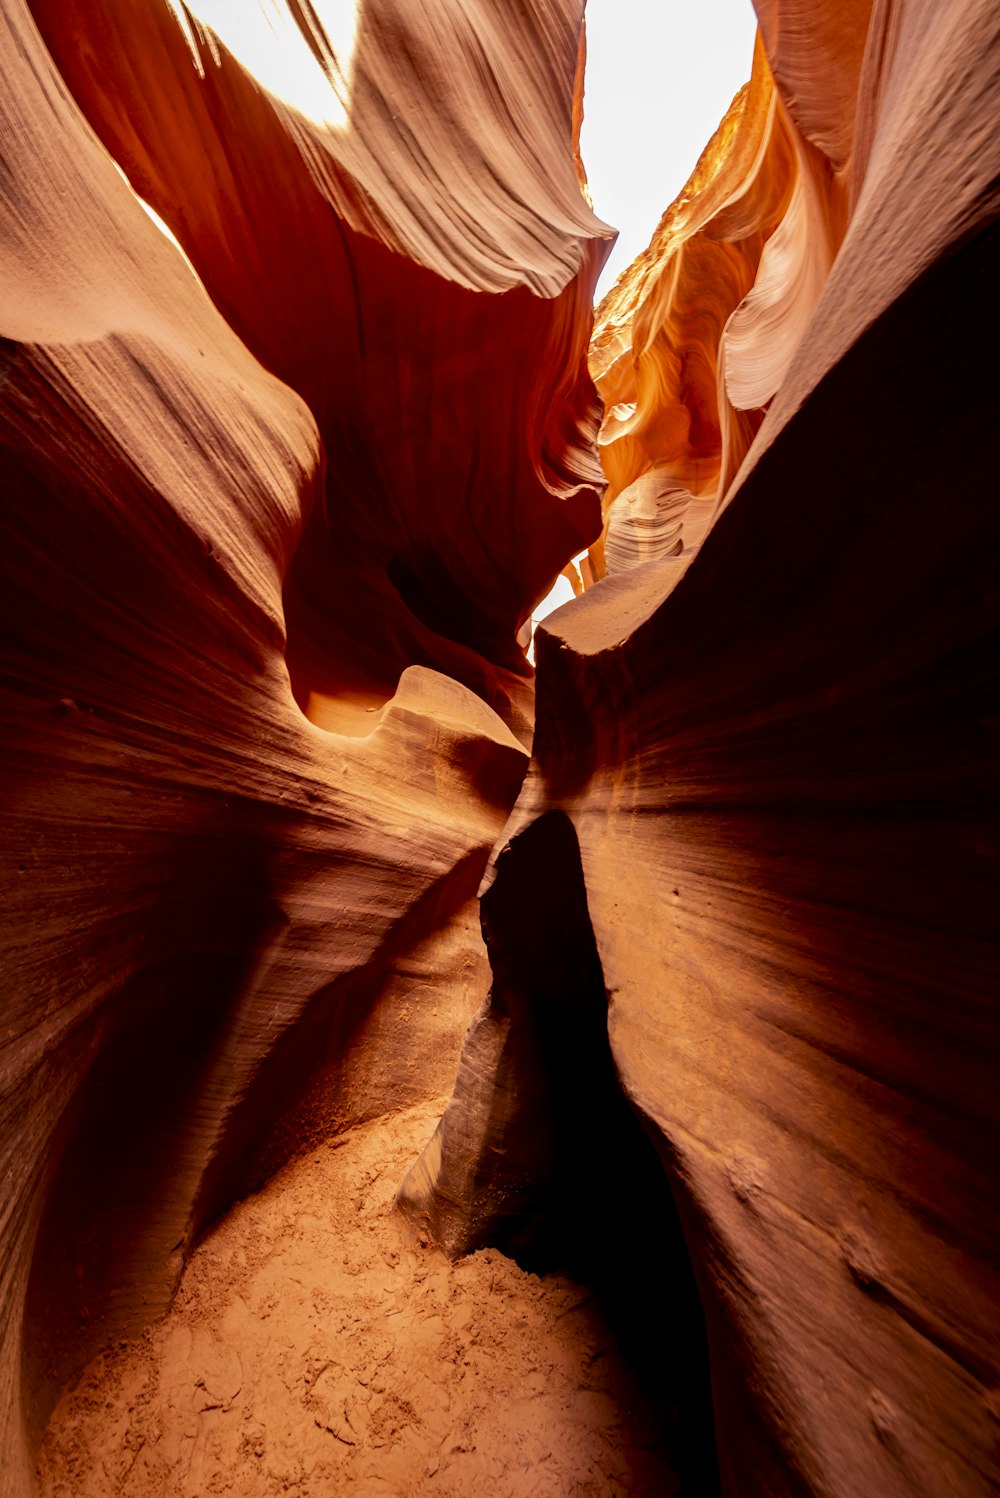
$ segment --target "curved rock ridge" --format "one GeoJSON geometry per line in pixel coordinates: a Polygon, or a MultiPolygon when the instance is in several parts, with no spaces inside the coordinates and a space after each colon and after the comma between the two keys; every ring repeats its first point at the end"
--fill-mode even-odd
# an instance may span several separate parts
{"type": "MultiPolygon", "coordinates": [[[[831,168],[850,173],[851,219],[799,341],[783,352],[766,416],[701,545],[621,570],[545,619],[537,635],[537,716],[531,768],[492,869],[489,901],[517,901],[519,861],[558,908],[553,918],[592,932],[617,1077],[654,1140],[675,1192],[708,1322],[722,1489],[732,1495],[943,1494],[983,1498],[1000,1488],[996,1425],[1000,1369],[997,1178],[1000,1055],[995,720],[998,691],[994,402],[1000,157],[996,120],[1000,17],[986,0],[875,6],[863,46],[841,51],[840,23],[811,7],[760,7],[763,29],[781,20],[780,98],[772,116],[801,152],[829,149],[831,168]],[[564,873],[575,839],[584,895],[564,873]]],[[[512,1219],[544,1231],[562,1184],[592,1221],[612,1196],[599,1140],[586,1163],[554,1156],[567,1077],[548,1066],[550,1027],[568,1029],[567,1056],[594,1030],[592,971],[571,999],[541,974],[532,923],[505,925],[490,996],[469,1032],[453,1100],[401,1200],[452,1251],[510,1237],[512,1219]]],[[[599,385],[627,394],[615,358],[644,380],[633,421],[644,434],[683,433],[663,465],[692,463],[691,413],[671,379],[672,330],[682,326],[695,234],[663,261],[673,227],[718,189],[731,211],[724,166],[771,90],[758,49],[754,78],[652,247],[602,307],[594,350],[599,385]],[[644,329],[643,356],[630,362],[629,336],[644,329]]],[[[762,255],[756,284],[779,284],[796,178],[762,255]]],[[[644,453],[628,431],[603,447],[613,492],[617,459],[644,453]]],[[[713,301],[704,317],[714,331],[731,315],[713,301]]],[[[711,340],[697,369],[711,390],[711,340]]]]}
{"type": "Polygon", "coordinates": [[[605,498],[608,526],[605,542],[592,550],[591,561],[597,576],[678,552],[708,528],[720,488],[744,454],[762,418],[754,405],[736,412],[726,397],[721,341],[727,319],[753,288],[765,246],[789,210],[794,176],[794,144],[778,101],[763,47],[758,40],[750,83],[738,94],[682,193],[663,217],[650,246],[621,277],[599,307],[590,363],[606,409],[600,435],[601,460],[609,481],[605,498]]]}
{"type": "Polygon", "coordinates": [[[682,192],[665,214],[648,249],[625,271],[599,307],[590,364],[606,408],[600,435],[601,462],[608,476],[605,537],[591,555],[597,576],[697,548],[715,517],[803,338],[844,234],[864,161],[853,162],[854,116],[867,117],[859,80],[871,0],[852,5],[784,8],[764,3],[749,85],[738,94],[682,192]]]}
{"type": "Polygon", "coordinates": [[[354,1123],[455,1093],[398,1200],[450,1254],[494,1242],[541,1269],[569,1258],[645,1295],[701,1498],[985,1498],[998,1490],[995,326],[998,324],[1000,14],[992,0],[760,1],[761,38],[742,91],[655,238],[604,303],[587,370],[591,292],[609,232],[589,212],[578,159],[582,0],[366,0],[346,33],[323,24],[324,8],[261,0],[276,30],[275,63],[305,47],[313,70],[308,110],[275,71],[259,81],[225,43],[230,0],[6,0],[0,14],[0,1495],[29,1498],[34,1448],[58,1392],[114,1339],[140,1331],[168,1305],[191,1247],[285,1161],[354,1123]],[[550,617],[537,634],[537,692],[517,633],[554,577],[591,544],[610,576],[550,617]]]}
{"type": "MultiPolygon", "coordinates": [[[[612,231],[593,218],[575,167],[582,0],[518,7],[515,24],[506,6],[382,1],[357,8],[348,90],[331,61],[327,70],[346,100],[341,124],[312,120],[261,86],[203,24],[180,20],[166,0],[123,7],[116,1],[38,0],[31,7],[56,63],[83,111],[134,187],[172,229],[221,312],[259,360],[307,400],[327,453],[325,492],[287,582],[288,659],[297,700],[315,720],[387,700],[402,669],[414,663],[440,669],[478,692],[528,739],[531,675],[516,633],[568,560],[596,537],[603,481],[593,448],[599,407],[586,367],[593,289],[612,231]]],[[[329,50],[302,6],[269,9],[275,19],[298,14],[321,55],[329,50]]]]}
{"type": "Polygon", "coordinates": [[[347,133],[316,125],[264,91],[201,27],[162,4],[69,5],[7,0],[0,22],[0,397],[2,682],[3,1046],[0,1079],[0,1493],[29,1493],[33,1447],[55,1397],[99,1346],[140,1327],[166,1307],[189,1247],[232,1200],[328,1132],[441,1094],[452,1082],[461,1036],[486,982],[474,894],[525,771],[533,688],[516,630],[554,576],[600,529],[595,396],[586,368],[592,289],[608,234],[583,199],[575,162],[581,5],[523,5],[506,31],[500,7],[367,5],[359,16],[347,133]],[[385,136],[394,57],[402,103],[396,144],[385,136]],[[131,182],[178,238],[182,255],[149,219],[131,182]],[[386,164],[405,144],[413,173],[392,181],[386,164]],[[418,71],[441,46],[441,60],[417,96],[418,71]],[[425,194],[422,249],[412,242],[425,194]]]}

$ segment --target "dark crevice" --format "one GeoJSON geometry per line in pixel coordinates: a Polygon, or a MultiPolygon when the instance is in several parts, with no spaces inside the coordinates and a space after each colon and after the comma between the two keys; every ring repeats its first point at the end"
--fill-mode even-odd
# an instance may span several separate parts
{"type": "Polygon", "coordinates": [[[586,891],[575,830],[566,814],[554,810],[539,818],[499,856],[496,879],[481,901],[483,930],[494,974],[490,999],[470,1030],[453,1099],[438,1131],[442,1159],[431,1182],[421,1180],[419,1165],[400,1193],[403,1210],[426,1221],[437,1240],[452,1254],[495,1245],[533,1273],[562,1272],[591,1290],[615,1343],[634,1371],[642,1394],[657,1405],[666,1455],[688,1498],[706,1498],[719,1491],[707,1339],[703,1310],[667,1174],[646,1131],[622,1092],[608,1040],[606,986],[587,907],[586,891]]]}

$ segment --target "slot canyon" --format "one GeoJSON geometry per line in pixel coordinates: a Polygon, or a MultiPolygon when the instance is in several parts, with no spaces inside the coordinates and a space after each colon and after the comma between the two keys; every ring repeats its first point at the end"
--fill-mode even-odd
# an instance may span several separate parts
{"type": "MultiPolygon", "coordinates": [[[[747,78],[645,248],[593,307],[615,232],[592,208],[579,141],[587,104],[584,0],[0,0],[0,472],[2,863],[0,1111],[0,1498],[359,1496],[363,1498],[985,1498],[1000,1491],[997,646],[1000,11],[994,0],[760,0],[747,78]],[[228,38],[226,16],[257,30],[268,67],[255,70],[228,38]],[[309,90],[291,98],[280,65],[296,58],[309,90]],[[560,575],[574,598],[540,617],[560,575]]],[[[665,137],[680,57],[662,57],[665,137]]],[[[657,188],[659,141],[648,140],[640,171],[657,188]]]]}

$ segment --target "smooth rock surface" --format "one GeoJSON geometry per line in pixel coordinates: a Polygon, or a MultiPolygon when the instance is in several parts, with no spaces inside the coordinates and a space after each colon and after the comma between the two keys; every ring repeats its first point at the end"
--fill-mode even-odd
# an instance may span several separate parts
{"type": "MultiPolygon", "coordinates": [[[[707,1348],[723,1491],[741,1498],[984,1498],[998,1489],[998,1159],[996,392],[1000,15],[990,0],[762,3],[752,74],[645,252],[602,303],[591,344],[591,293],[608,236],[581,191],[582,0],[366,0],[348,57],[301,4],[273,7],[315,57],[323,101],[311,114],[258,82],[194,12],[163,0],[6,0],[0,15],[0,526],[3,1038],[0,1069],[0,1493],[27,1498],[47,1417],[95,1355],[162,1318],[199,1241],[204,1265],[254,1205],[207,1237],[221,1214],[292,1160],[355,1126],[454,1092],[398,1199],[450,1255],[497,1246],[548,1269],[580,1254],[645,1305],[695,1444],[684,1476],[702,1498],[714,1485],[707,1348]],[[522,649],[524,620],[571,558],[589,545],[592,586],[539,629],[536,684],[522,649]],[[139,191],[182,248],[149,222],[139,191]]],[[[220,1430],[233,1407],[240,1326],[196,1350],[185,1303],[151,1338],[178,1334],[186,1383],[156,1389],[175,1471],[233,1457],[220,1430]]],[[[107,1392],[93,1363],[68,1445],[54,1427],[47,1481],[101,1483],[94,1416],[107,1392]]],[[[316,1470],[347,1427],[301,1398],[296,1376],[276,1440],[275,1483],[299,1471],[289,1432],[304,1407],[316,1470]]],[[[107,1472],[121,1485],[146,1461],[124,1421],[107,1472]]],[[[295,1263],[269,1292],[295,1306],[295,1263]]],[[[261,1438],[254,1429],[236,1453],[252,1474],[261,1438]]],[[[596,1414],[569,1401],[573,1443],[596,1414]]],[[[539,1489],[539,1448],[516,1479],[539,1489]]]]}
{"type": "MultiPolygon", "coordinates": [[[[654,242],[601,307],[593,357],[599,385],[615,394],[602,434],[613,518],[639,473],[687,474],[704,451],[719,513],[694,544],[626,569],[547,618],[536,635],[537,715],[532,765],[496,864],[496,882],[557,814],[573,825],[606,997],[611,1050],[625,1092],[649,1126],[673,1185],[706,1310],[723,1482],[727,1494],[922,1495],[985,1498],[1000,1486],[996,1438],[1000,1289],[997,1273],[998,1022],[996,752],[998,593],[994,407],[1000,159],[995,128],[1000,24],[994,7],[971,0],[942,7],[912,2],[875,8],[863,48],[854,46],[855,13],[761,6],[764,39],[780,31],[777,106],[809,153],[824,149],[847,221],[827,276],[791,301],[791,337],[763,420],[731,484],[719,440],[695,450],[691,386],[670,372],[726,367],[733,332],[746,361],[774,361],[775,320],[763,312],[790,249],[773,226],[751,291],[718,334],[728,310],[695,294],[698,241],[683,234],[731,160],[765,75],[759,51],[754,80],[709,154],[654,242]]],[[[513,944],[466,1044],[457,1090],[432,1146],[403,1189],[407,1205],[456,1249],[507,1230],[503,1202],[520,1192],[542,1213],[537,1150],[502,1155],[505,1191],[492,1227],[490,1198],[454,1190],[458,1178],[490,1178],[497,1146],[528,1129],[509,1102],[509,1058],[529,1047],[546,995],[492,1057],[481,1041],[537,969],[531,943],[513,944]]],[[[534,878],[559,890],[561,862],[545,853],[534,878]]],[[[716,243],[709,220],[705,255],[730,253],[716,243]]],[[[801,174],[785,202],[794,214],[801,174]]]]}
{"type": "Polygon", "coordinates": [[[582,197],[575,155],[581,4],[522,8],[520,32],[502,37],[494,8],[367,6],[359,22],[351,126],[316,124],[265,91],[210,37],[164,3],[99,6],[8,1],[0,17],[0,395],[2,686],[3,1069],[0,1090],[0,1492],[28,1493],[33,1450],[54,1401],[98,1349],[163,1313],[193,1242],[234,1199],[327,1133],[438,1094],[452,1082],[461,1035],[482,993],[484,957],[473,901],[488,854],[519,789],[530,731],[532,672],[515,637],[533,602],[600,525],[594,394],[585,365],[593,283],[608,235],[582,197]],[[155,227],[128,182],[140,188],[187,253],[155,227]],[[448,98],[425,48],[447,55],[448,98]]]}

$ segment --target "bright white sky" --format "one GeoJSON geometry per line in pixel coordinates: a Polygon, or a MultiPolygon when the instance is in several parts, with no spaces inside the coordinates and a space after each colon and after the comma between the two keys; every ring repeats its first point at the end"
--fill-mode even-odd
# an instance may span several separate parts
{"type": "Polygon", "coordinates": [[[596,213],[621,232],[598,286],[598,301],[618,275],[649,242],[660,217],[683,186],[736,92],[750,77],[756,19],[750,0],[588,0],[586,14],[588,48],[581,150],[596,213]]]}

